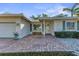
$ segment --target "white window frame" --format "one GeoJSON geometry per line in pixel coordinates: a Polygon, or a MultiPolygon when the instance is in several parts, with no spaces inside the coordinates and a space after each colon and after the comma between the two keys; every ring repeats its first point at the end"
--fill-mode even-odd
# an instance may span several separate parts
{"type": "Polygon", "coordinates": [[[66,21],[65,23],[65,27],[66,31],[75,31],[76,27],[75,26],[76,26],[76,22],[73,21],[66,21]],[[68,29],[67,24],[68,22],[72,23],[73,22],[74,24],[74,28],[72,29],[68,29]]]}

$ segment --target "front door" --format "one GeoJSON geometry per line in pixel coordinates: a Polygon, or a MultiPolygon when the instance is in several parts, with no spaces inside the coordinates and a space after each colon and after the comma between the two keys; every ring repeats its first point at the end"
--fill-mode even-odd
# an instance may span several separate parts
{"type": "Polygon", "coordinates": [[[50,30],[51,32],[50,27],[50,23],[48,22],[47,24],[46,22],[45,29],[46,34],[50,34],[50,30]]]}

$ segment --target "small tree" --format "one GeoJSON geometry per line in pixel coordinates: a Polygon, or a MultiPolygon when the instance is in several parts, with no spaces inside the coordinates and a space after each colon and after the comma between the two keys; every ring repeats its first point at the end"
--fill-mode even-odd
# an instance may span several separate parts
{"type": "Polygon", "coordinates": [[[50,17],[48,15],[43,13],[41,16],[44,17],[50,17]]]}
{"type": "Polygon", "coordinates": [[[36,15],[38,16],[31,15],[33,16],[29,17],[35,20],[39,19],[41,16],[42,15],[36,15]]]}
{"type": "Polygon", "coordinates": [[[19,35],[16,31],[14,34],[14,39],[17,40],[19,39],[19,35]]]}
{"type": "Polygon", "coordinates": [[[63,11],[66,11],[71,12],[71,16],[72,18],[75,13],[76,13],[77,9],[79,9],[79,6],[78,8],[74,8],[78,5],[79,5],[79,3],[75,3],[72,7],[73,8],[64,8],[63,11]]]}

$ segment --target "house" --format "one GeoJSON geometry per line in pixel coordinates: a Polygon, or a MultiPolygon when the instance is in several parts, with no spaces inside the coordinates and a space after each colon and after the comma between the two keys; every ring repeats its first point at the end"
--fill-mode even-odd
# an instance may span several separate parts
{"type": "Polygon", "coordinates": [[[23,37],[28,35],[31,34],[30,29],[30,23],[31,23],[29,19],[28,21],[28,17],[27,19],[23,14],[8,14],[4,13],[6,14],[0,14],[0,38],[14,38],[14,33],[18,32],[19,34],[19,38],[23,38],[23,37]]]}
{"type": "Polygon", "coordinates": [[[31,21],[26,17],[22,14],[0,14],[0,38],[14,38],[14,33],[18,32],[17,33],[19,34],[19,38],[22,38],[35,32],[37,32],[43,34],[45,37],[45,34],[50,34],[54,36],[55,34],[55,32],[60,32],[67,31],[71,32],[72,31],[79,32],[79,18],[77,17],[48,17],[44,18],[44,16],[42,19],[42,17],[37,20],[33,20],[31,21]]]}
{"type": "Polygon", "coordinates": [[[62,31],[66,32],[67,31],[71,32],[72,31],[79,32],[79,18],[77,17],[49,17],[45,18],[43,17],[38,19],[40,20],[36,22],[36,19],[34,23],[34,20],[32,23],[34,26],[31,26],[33,27],[32,30],[32,32],[41,32],[43,35],[48,34],[55,35],[55,32],[64,32],[62,31]],[[36,25],[40,25],[36,28],[39,28],[37,29],[34,28],[35,27],[35,23],[36,25]]]}

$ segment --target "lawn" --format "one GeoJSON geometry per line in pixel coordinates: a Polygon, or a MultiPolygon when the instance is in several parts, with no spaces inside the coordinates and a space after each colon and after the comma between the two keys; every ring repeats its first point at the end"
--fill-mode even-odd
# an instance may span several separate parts
{"type": "Polygon", "coordinates": [[[62,51],[55,51],[51,52],[20,52],[8,53],[0,53],[0,56],[75,56],[72,52],[62,51]]]}

